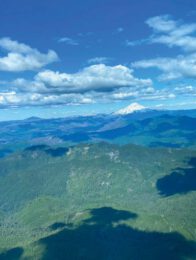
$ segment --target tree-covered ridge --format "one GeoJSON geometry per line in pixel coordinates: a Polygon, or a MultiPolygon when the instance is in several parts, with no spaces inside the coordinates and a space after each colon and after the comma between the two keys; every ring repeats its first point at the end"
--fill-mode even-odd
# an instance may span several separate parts
{"type": "Polygon", "coordinates": [[[96,144],[81,144],[69,147],[40,145],[28,147],[21,152],[14,153],[0,160],[1,167],[0,172],[0,222],[2,255],[3,259],[13,253],[22,259],[26,256],[41,259],[54,259],[56,252],[64,252],[55,259],[62,259],[68,252],[73,254],[71,260],[84,255],[86,259],[99,259],[94,257],[93,250],[97,251],[104,255],[118,260],[123,251],[125,257],[136,257],[134,259],[156,259],[162,255],[170,259],[195,259],[195,246],[193,242],[196,238],[194,231],[196,217],[195,206],[195,165],[196,151],[187,149],[157,148],[150,148],[131,145],[120,146],[106,143],[98,143],[96,144]],[[121,217],[119,211],[125,212],[126,218],[115,225],[110,218],[121,217]],[[177,175],[176,182],[172,175],[180,170],[181,178],[186,178],[184,185],[185,192],[183,192],[183,185],[177,175]],[[96,235],[105,237],[108,242],[111,238],[112,243],[102,241],[99,245],[94,240],[96,235]],[[112,251],[113,243],[120,243],[113,255],[112,251]],[[165,180],[170,190],[166,191],[164,186],[165,180]],[[153,243],[157,244],[157,250],[153,249],[153,243]],[[87,221],[91,215],[95,216],[87,221]],[[143,247],[143,252],[138,248],[143,247]],[[132,248],[128,247],[132,242],[132,248]]]}

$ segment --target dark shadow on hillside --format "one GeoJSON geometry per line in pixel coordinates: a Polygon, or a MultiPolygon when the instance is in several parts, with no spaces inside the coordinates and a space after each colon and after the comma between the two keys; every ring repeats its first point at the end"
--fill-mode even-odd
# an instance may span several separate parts
{"type": "Polygon", "coordinates": [[[68,152],[69,149],[65,147],[60,147],[58,148],[53,149],[51,148],[46,150],[46,154],[47,153],[50,155],[54,157],[60,157],[64,155],[68,152]]]}
{"type": "Polygon", "coordinates": [[[73,228],[65,227],[55,234],[37,241],[44,246],[45,250],[42,260],[62,260],[66,259],[73,260],[81,259],[86,260],[110,260],[108,259],[117,260],[147,260],[183,260],[187,258],[192,259],[196,258],[196,243],[186,240],[183,236],[178,233],[147,232],[138,230],[131,227],[121,222],[129,219],[136,218],[136,214],[125,211],[117,210],[110,208],[98,208],[90,211],[91,217],[85,221],[80,226],[73,228]]]}
{"type": "Polygon", "coordinates": [[[19,260],[21,257],[23,253],[23,249],[19,247],[15,248],[9,250],[4,253],[0,254],[0,260],[19,260]]]}
{"type": "Polygon", "coordinates": [[[3,158],[7,156],[8,155],[12,154],[14,151],[10,149],[0,149],[0,158],[3,158]]]}
{"type": "Polygon", "coordinates": [[[63,228],[67,225],[66,224],[61,222],[57,222],[53,224],[48,228],[53,231],[58,229],[63,228]]]}
{"type": "Polygon", "coordinates": [[[189,166],[186,168],[178,168],[173,172],[171,174],[157,180],[156,186],[159,191],[160,195],[165,196],[170,196],[176,194],[183,194],[187,193],[191,191],[195,191],[196,189],[196,158],[191,158],[188,163],[189,166]]]}
{"type": "Polygon", "coordinates": [[[42,151],[48,154],[53,157],[59,157],[63,156],[67,153],[69,149],[67,147],[63,147],[51,148],[50,146],[46,145],[34,145],[36,146],[31,146],[26,148],[25,151],[30,151],[34,152],[35,151],[42,151]]]}
{"type": "Polygon", "coordinates": [[[101,207],[103,208],[92,209],[90,210],[91,216],[91,218],[84,221],[84,223],[88,224],[92,223],[98,223],[104,225],[109,225],[112,223],[116,223],[123,220],[133,219],[137,218],[137,214],[130,212],[122,210],[116,210],[110,207],[101,207]]]}

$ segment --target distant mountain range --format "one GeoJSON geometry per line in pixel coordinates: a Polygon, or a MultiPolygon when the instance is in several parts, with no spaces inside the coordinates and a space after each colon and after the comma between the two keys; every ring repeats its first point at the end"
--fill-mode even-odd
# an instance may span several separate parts
{"type": "Polygon", "coordinates": [[[0,122],[0,156],[4,156],[10,153],[14,150],[22,149],[30,145],[42,144],[53,145],[63,144],[68,146],[77,144],[83,142],[94,142],[105,141],[118,144],[125,144],[132,143],[152,147],[196,147],[196,110],[160,110],[140,109],[133,112],[133,108],[139,107],[136,104],[131,107],[128,114],[126,109],[124,114],[120,113],[106,115],[102,114],[93,116],[86,116],[51,119],[44,119],[33,117],[24,120],[16,121],[0,122]]]}

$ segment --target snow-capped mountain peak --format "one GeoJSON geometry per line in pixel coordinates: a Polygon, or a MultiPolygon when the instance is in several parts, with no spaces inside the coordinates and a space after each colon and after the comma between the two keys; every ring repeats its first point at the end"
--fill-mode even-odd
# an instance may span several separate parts
{"type": "Polygon", "coordinates": [[[128,106],[119,110],[116,112],[115,113],[115,114],[124,115],[133,113],[133,112],[146,109],[146,107],[144,107],[144,106],[137,103],[133,103],[128,106]]]}

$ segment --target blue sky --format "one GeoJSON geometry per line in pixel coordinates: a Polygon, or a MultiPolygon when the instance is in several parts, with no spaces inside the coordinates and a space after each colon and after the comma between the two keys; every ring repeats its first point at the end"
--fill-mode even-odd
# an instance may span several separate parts
{"type": "Polygon", "coordinates": [[[54,1],[46,0],[24,0],[16,1],[9,0],[0,2],[0,120],[21,119],[32,116],[49,117],[58,117],[83,114],[109,113],[135,102],[139,103],[147,107],[176,109],[187,108],[196,108],[196,88],[195,84],[196,70],[196,4],[194,0],[142,0],[135,1],[127,0],[82,0],[58,0],[54,1]]]}

